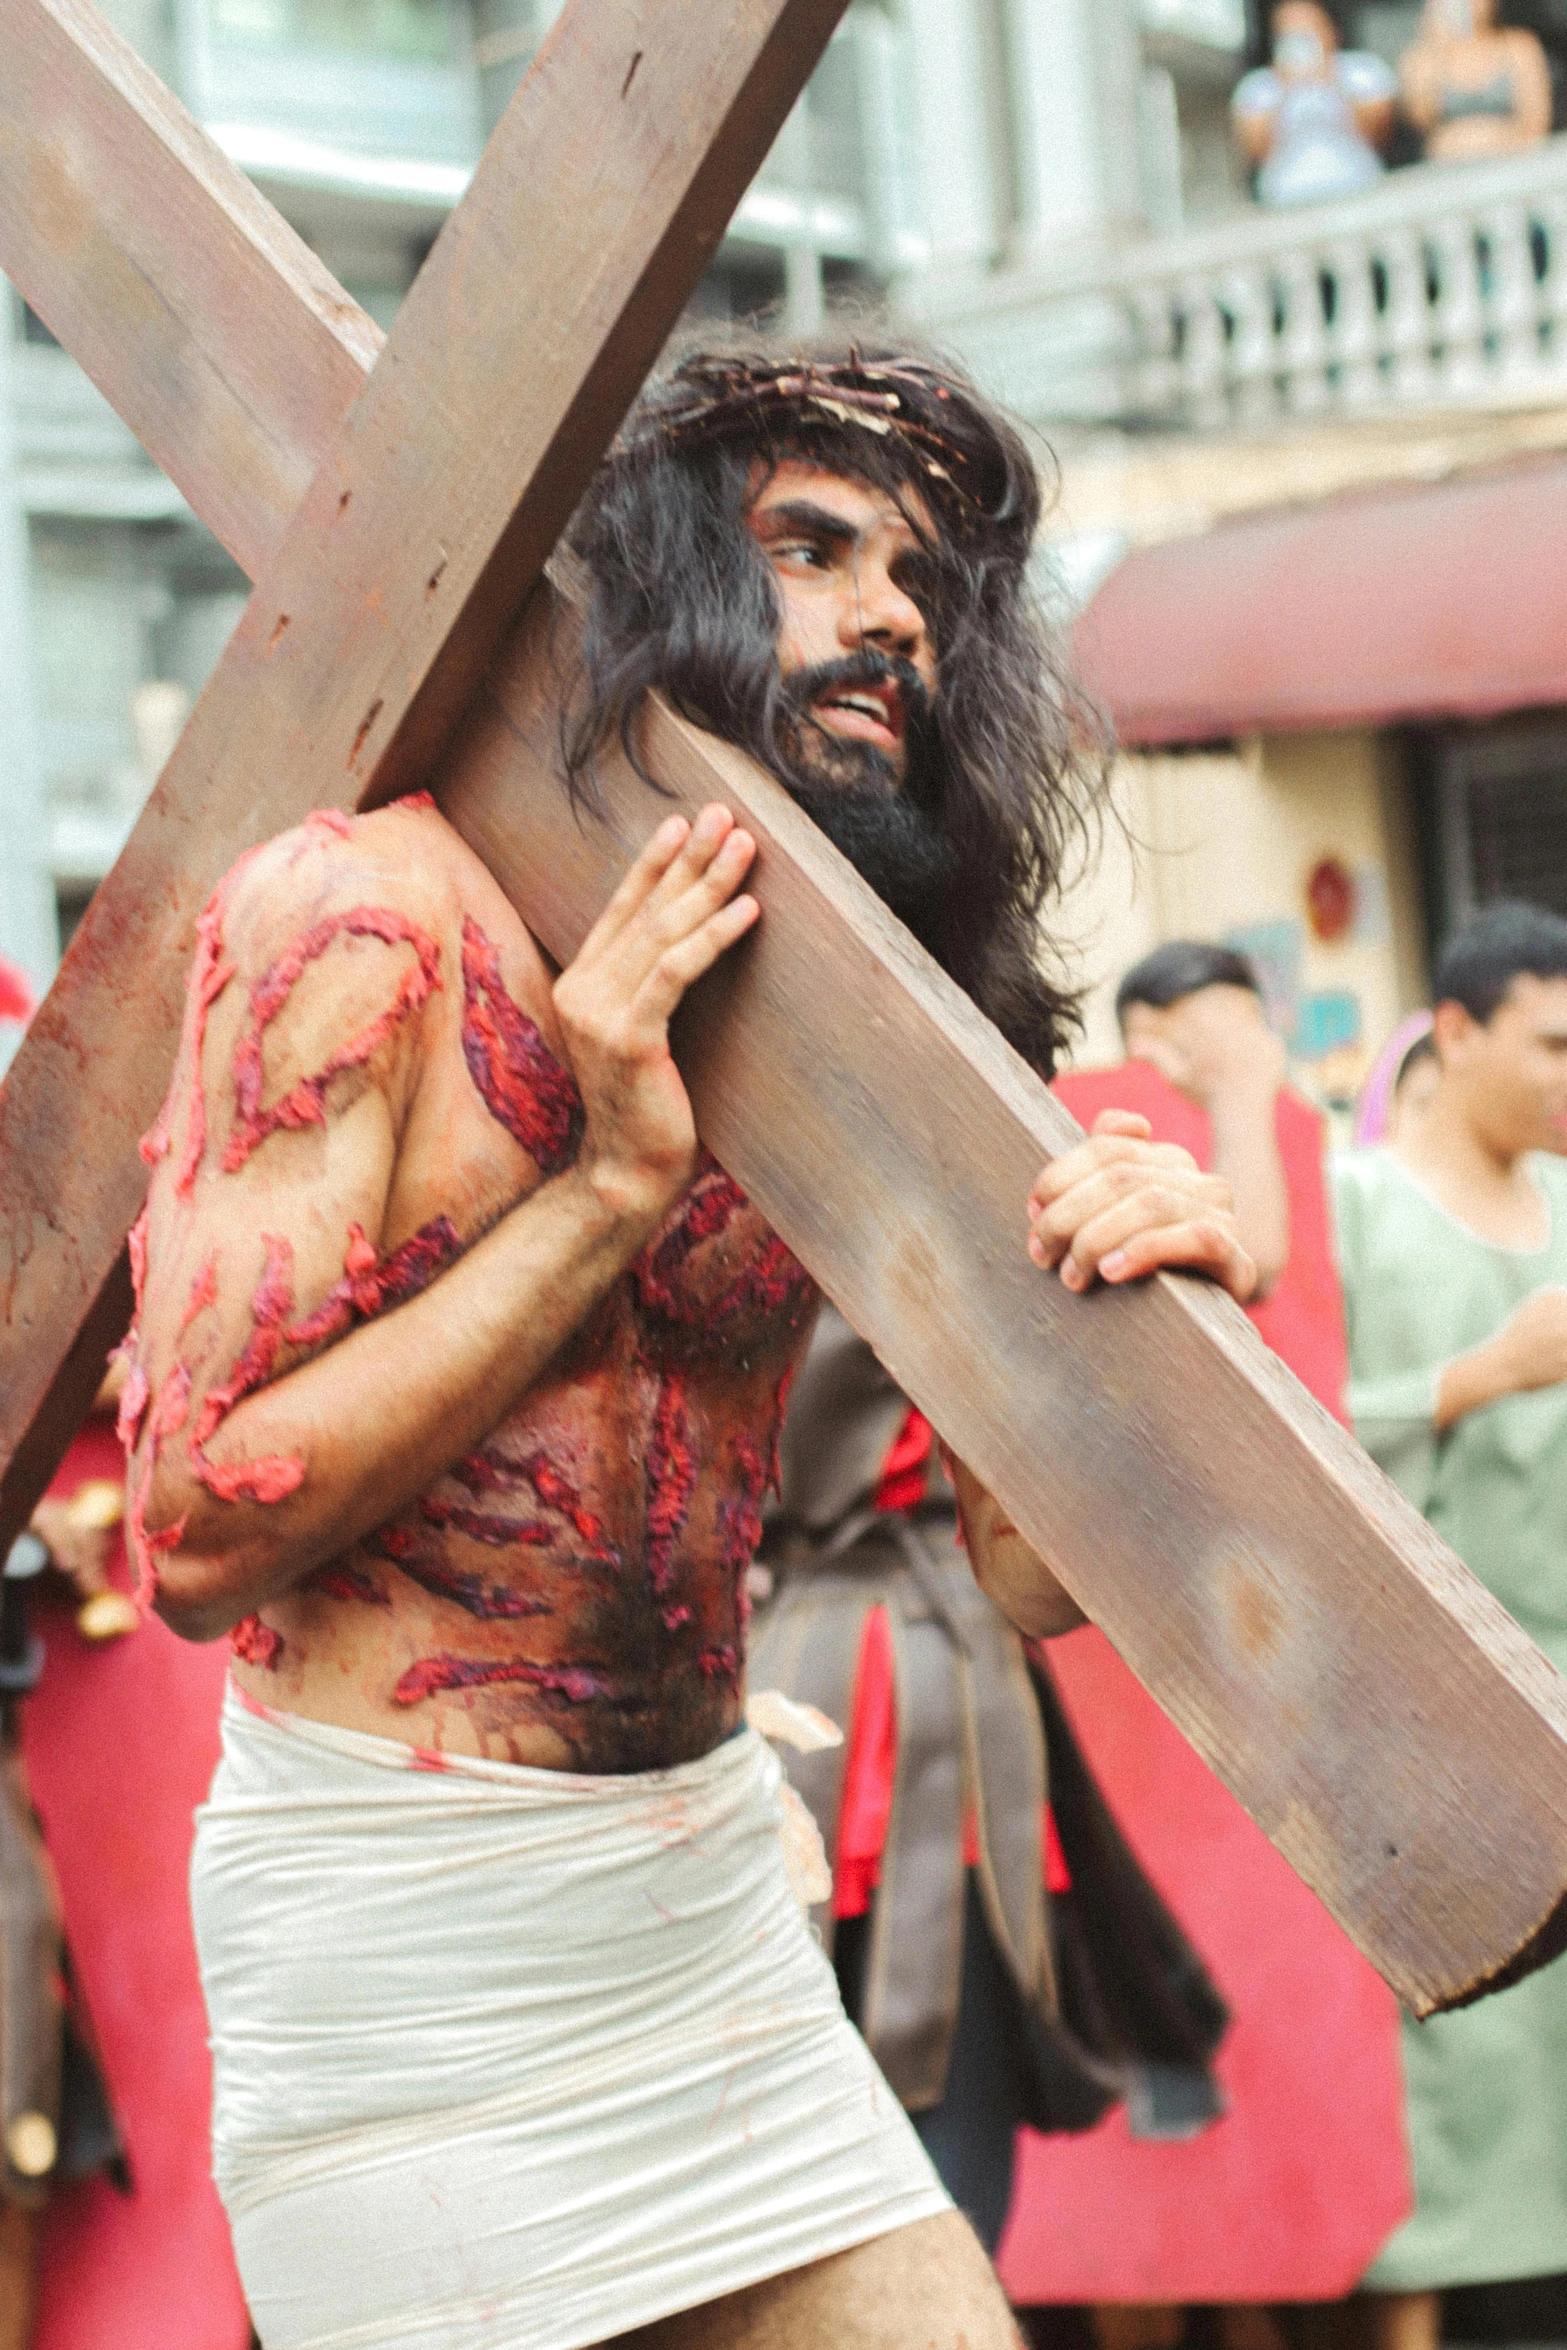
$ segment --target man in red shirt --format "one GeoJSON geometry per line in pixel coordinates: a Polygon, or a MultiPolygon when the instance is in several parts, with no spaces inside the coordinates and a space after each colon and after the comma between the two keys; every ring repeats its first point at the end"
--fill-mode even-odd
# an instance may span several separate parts
{"type": "MultiPolygon", "coordinates": [[[[1026,2140],[1002,2272],[1015,2300],[1154,2304],[1313,2301],[1347,2293],[1409,2204],[1396,2005],[1384,1986],[1095,1632],[1086,1630],[1052,1646],[1051,1665],[1083,1750],[1138,1855],[1210,1966],[1234,2020],[1216,2065],[1227,2109],[1221,2122],[1188,2145],[1135,2145],[1119,2119],[1082,2140],[1026,2140]]],[[[1255,974],[1244,958],[1214,945],[1174,941],[1148,956],[1123,978],[1116,1002],[1129,1057],[1122,1065],[1058,1078],[1057,1095],[1086,1124],[1108,1106],[1142,1113],[1159,1141],[1179,1143],[1231,1183],[1241,1237],[1259,1265],[1259,1296],[1247,1309],[1266,1341],[1330,1411],[1342,1418],[1348,1354],[1324,1171],[1323,1117],[1285,1082],[1285,1051],[1269,1028],[1255,974]]],[[[1117,2327],[1116,2342],[1166,2339],[1153,2312],[1142,2335],[1117,2327]]]]}

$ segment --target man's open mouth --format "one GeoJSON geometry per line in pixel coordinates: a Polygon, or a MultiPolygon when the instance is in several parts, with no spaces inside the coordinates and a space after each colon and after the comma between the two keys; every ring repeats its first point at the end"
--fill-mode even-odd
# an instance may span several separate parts
{"type": "Polygon", "coordinates": [[[869,741],[886,750],[900,746],[904,732],[903,691],[894,679],[874,683],[832,687],[812,704],[813,715],[826,730],[842,738],[869,741]]]}

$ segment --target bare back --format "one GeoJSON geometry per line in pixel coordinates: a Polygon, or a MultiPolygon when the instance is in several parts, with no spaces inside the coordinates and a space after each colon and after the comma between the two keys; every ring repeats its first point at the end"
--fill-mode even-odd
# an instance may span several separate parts
{"type": "MultiPolygon", "coordinates": [[[[240,1451],[239,1406],[353,1331],[428,1289],[513,1207],[572,1166],[583,1114],[554,1013],[551,969],[490,876],[427,802],[353,819],[318,817],[236,868],[206,916],[171,1100],[146,1147],[154,1174],[143,1246],[148,1270],[130,1396],[131,1512],[149,1570],[179,1554],[159,1520],[194,1480],[197,1505],[288,1511],[330,1439],[334,1391],[317,1386],[313,1422],[275,1452],[240,1451]]],[[[259,1702],[441,1750],[586,1771],[648,1770],[701,1755],[735,1726],[741,1705],[746,1587],[787,1381],[815,1315],[809,1279],[722,1170],[706,1159],[682,1201],[529,1387],[415,1499],[328,1555],[233,1628],[236,1679],[259,1702]]]]}

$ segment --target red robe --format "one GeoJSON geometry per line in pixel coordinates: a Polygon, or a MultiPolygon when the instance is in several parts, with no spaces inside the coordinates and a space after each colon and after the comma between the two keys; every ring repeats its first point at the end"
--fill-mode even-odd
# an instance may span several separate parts
{"type": "MultiPolygon", "coordinates": [[[[1134,2143],[1120,2110],[1082,2138],[1022,2136],[1016,2193],[998,2265],[1015,2303],[1272,2301],[1337,2297],[1350,2289],[1411,2205],[1396,2005],[1387,1988],[1093,1629],[1051,1643],[1051,1664],[1089,1766],[1144,1867],[1202,1955],[1235,2019],[1216,2062],[1229,2111],[1195,2140],[1182,2144],[1134,2143]]],[[[1291,1260],[1271,1298],[1251,1311],[1262,1334],[1317,1397],[1342,1417],[1347,1353],[1324,1181],[1322,1120],[1289,1091],[1278,1095],[1278,1131],[1291,1204],[1291,1260]]],[[[1213,1162],[1208,1120],[1145,1062],[1058,1079],[1056,1093],[1085,1125],[1107,1106],[1143,1112],[1158,1138],[1184,1144],[1205,1167],[1213,1162]]]]}
{"type": "MultiPolygon", "coordinates": [[[[34,1620],[48,1647],[45,1675],[24,1709],[24,1747],[32,1794],[61,1885],[68,1939],[131,2166],[134,2191],[124,2197],[102,2176],[64,2186],[43,2214],[35,2350],[244,2350],[251,2335],[223,2214],[210,2174],[210,2070],[187,1887],[194,1814],[215,1769],[227,1647],[182,1643],[155,1617],[124,1640],[94,1647],[77,1633],[69,1604],[44,1601],[34,1620]]],[[[124,1463],[111,1427],[94,1421],[78,1436],[51,1490],[63,1499],[89,1478],[122,1478],[124,1463]]],[[[110,1571],[127,1587],[122,1557],[110,1571]]]]}

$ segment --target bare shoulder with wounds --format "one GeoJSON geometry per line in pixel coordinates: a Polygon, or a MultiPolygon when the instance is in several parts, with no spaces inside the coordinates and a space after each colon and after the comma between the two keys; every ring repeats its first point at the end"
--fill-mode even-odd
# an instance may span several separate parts
{"type": "MultiPolygon", "coordinates": [[[[153,1488],[172,1451],[201,1508],[285,1503],[310,1473],[310,1443],[247,1458],[225,1440],[225,1422],[245,1398],[426,1289],[511,1207],[574,1163],[583,1132],[583,1108],[554,1023],[550,969],[496,884],[423,798],[356,819],[326,813],[257,852],[223,882],[202,919],[180,1054],[165,1109],[142,1147],[153,1171],[147,1211],[132,1241],[139,1302],[122,1420],[131,1458],[128,1519],[145,1604],[177,1564],[189,1514],[160,1525],[153,1488]]],[[[237,1682],[257,1702],[406,1741],[430,1764],[457,1752],[591,1772],[659,1768],[706,1752],[740,1719],[748,1564],[756,1543],[788,1380],[815,1317],[811,1282],[719,1165],[704,1156],[691,1190],[516,1407],[410,1505],[231,1630],[237,1682]]]]}

